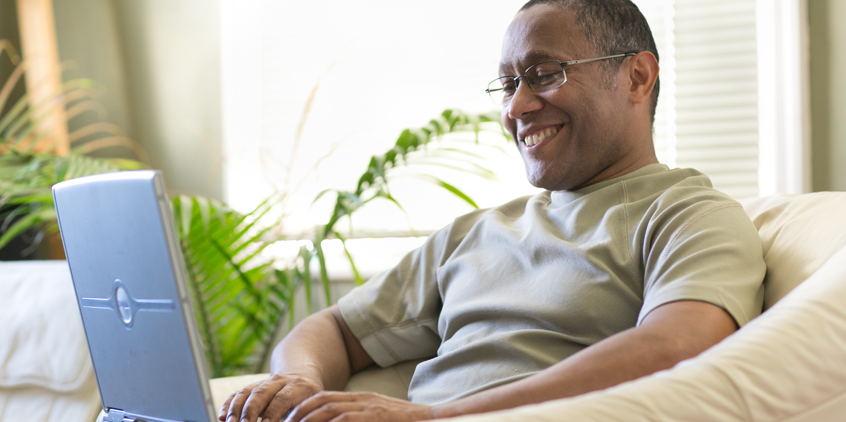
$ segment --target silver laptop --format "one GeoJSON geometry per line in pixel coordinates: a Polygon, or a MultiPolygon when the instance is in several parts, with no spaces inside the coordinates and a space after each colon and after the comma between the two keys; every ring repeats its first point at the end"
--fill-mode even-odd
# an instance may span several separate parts
{"type": "Polygon", "coordinates": [[[164,422],[181,421],[216,421],[209,386],[205,360],[192,307],[180,250],[162,176],[158,171],[131,171],[84,177],[60,183],[52,187],[62,238],[74,285],[103,406],[106,421],[123,422],[127,420],[164,422]]]}

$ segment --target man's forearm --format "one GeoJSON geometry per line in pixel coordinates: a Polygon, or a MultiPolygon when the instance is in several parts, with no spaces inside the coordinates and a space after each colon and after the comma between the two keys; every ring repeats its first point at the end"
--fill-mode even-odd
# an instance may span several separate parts
{"type": "MultiPolygon", "coordinates": [[[[680,327],[690,324],[701,324],[718,328],[701,335],[696,335],[661,324],[654,327],[642,326],[622,332],[585,349],[539,373],[516,382],[488,390],[448,404],[435,407],[432,411],[436,417],[445,417],[486,412],[573,396],[606,388],[671,367],[681,360],[692,357],[729,335],[735,328],[733,320],[720,309],[714,307],[700,314],[696,308],[693,313],[687,311],[680,320],[671,323],[680,327]]],[[[675,309],[683,306],[706,307],[713,306],[694,302],[688,303],[677,302],[657,309],[663,311],[665,320],[675,317],[675,309]]]]}
{"type": "Polygon", "coordinates": [[[649,344],[649,339],[642,338],[635,331],[622,333],[590,347],[575,355],[537,374],[509,384],[499,387],[435,408],[436,417],[445,417],[485,412],[504,409],[561,398],[569,397],[605,388],[670,367],[674,363],[663,356],[659,357],[652,353],[663,354],[656,343],[649,344]]]}
{"type": "Polygon", "coordinates": [[[326,389],[330,390],[343,388],[351,374],[350,360],[346,350],[345,343],[342,333],[329,309],[310,316],[297,325],[274,350],[271,360],[270,370],[272,374],[296,374],[316,380],[326,389]]]}

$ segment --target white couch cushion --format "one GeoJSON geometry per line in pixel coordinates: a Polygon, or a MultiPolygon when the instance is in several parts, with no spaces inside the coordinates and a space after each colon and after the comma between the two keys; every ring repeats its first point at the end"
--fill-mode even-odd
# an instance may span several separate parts
{"type": "Polygon", "coordinates": [[[765,287],[764,309],[768,309],[780,299],[812,274],[835,253],[846,245],[846,192],[822,192],[802,195],[777,195],[761,198],[752,198],[741,202],[758,230],[762,240],[764,255],[768,270],[764,283],[765,287]]]}
{"type": "Polygon", "coordinates": [[[66,261],[23,261],[19,262],[0,262],[0,355],[0,389],[38,387],[56,392],[73,392],[85,387],[89,388],[94,377],[72,282],[66,261]]]}
{"type": "Polygon", "coordinates": [[[93,377],[76,391],[67,393],[50,392],[42,388],[34,387],[21,388],[8,390],[0,389],[0,421],[50,421],[73,422],[92,422],[101,409],[100,401],[95,381],[93,377]]]}

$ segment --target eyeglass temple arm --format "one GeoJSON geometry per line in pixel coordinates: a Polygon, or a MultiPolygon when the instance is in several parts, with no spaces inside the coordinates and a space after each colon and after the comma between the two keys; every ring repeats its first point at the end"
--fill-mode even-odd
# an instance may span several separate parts
{"type": "Polygon", "coordinates": [[[595,58],[578,60],[565,62],[561,62],[561,66],[566,66],[595,61],[611,59],[615,58],[624,57],[634,56],[638,54],[634,52],[625,53],[607,56],[595,58]]]}

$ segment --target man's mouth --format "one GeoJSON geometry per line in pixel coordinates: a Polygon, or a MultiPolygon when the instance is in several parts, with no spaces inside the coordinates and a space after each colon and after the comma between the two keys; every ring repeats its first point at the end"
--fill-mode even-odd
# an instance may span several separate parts
{"type": "Polygon", "coordinates": [[[522,141],[528,148],[535,145],[547,138],[553,136],[559,132],[559,128],[555,127],[551,127],[539,131],[523,138],[522,141]]]}

